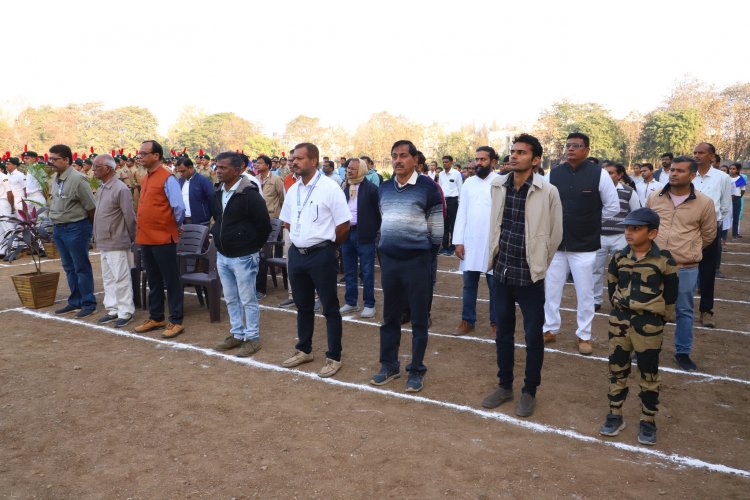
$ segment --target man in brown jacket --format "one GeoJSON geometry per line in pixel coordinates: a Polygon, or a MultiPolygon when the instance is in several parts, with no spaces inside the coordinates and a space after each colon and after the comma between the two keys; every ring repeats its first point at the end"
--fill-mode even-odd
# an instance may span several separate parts
{"type": "Polygon", "coordinates": [[[115,161],[111,155],[105,154],[96,156],[93,162],[94,176],[102,182],[96,194],[96,208],[93,231],[97,248],[100,252],[102,275],[104,290],[104,306],[108,313],[97,321],[101,324],[114,322],[115,327],[119,328],[131,323],[135,311],[130,274],[131,249],[135,236],[135,215],[131,193],[127,185],[121,180],[117,178],[115,161]]]}
{"type": "Polygon", "coordinates": [[[691,359],[694,311],[693,294],[698,278],[698,265],[703,255],[703,249],[715,239],[717,229],[714,205],[712,200],[695,189],[692,182],[698,172],[698,163],[690,156],[680,156],[673,159],[669,175],[668,184],[659,192],[652,193],[647,200],[646,206],[654,210],[660,217],[661,223],[655,242],[662,250],[669,250],[678,265],[679,286],[676,307],[675,360],[681,369],[688,371],[696,370],[697,366],[691,359]]]}

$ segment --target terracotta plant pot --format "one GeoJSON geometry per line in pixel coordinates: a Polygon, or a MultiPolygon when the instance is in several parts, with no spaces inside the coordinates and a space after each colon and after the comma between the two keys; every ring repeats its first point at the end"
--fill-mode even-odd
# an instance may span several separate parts
{"type": "Polygon", "coordinates": [[[39,273],[33,272],[11,276],[21,303],[26,307],[36,309],[53,305],[55,301],[60,272],[45,272],[39,273]]]}

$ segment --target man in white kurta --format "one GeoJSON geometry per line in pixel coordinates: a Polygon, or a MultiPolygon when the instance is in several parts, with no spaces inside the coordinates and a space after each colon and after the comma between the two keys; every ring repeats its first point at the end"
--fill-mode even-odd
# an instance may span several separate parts
{"type": "Polygon", "coordinates": [[[494,170],[498,157],[493,148],[482,145],[476,152],[476,175],[469,178],[461,185],[460,198],[453,234],[452,242],[456,247],[455,255],[461,260],[460,269],[463,273],[463,296],[462,319],[452,334],[457,335],[465,335],[475,330],[478,285],[480,274],[485,273],[490,295],[490,323],[494,337],[495,329],[492,272],[486,273],[488,267],[488,240],[490,232],[490,223],[491,201],[490,184],[498,175],[494,170]]]}

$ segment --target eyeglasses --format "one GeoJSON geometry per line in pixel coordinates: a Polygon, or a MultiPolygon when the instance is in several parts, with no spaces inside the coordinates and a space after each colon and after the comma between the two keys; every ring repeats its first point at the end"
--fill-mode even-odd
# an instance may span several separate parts
{"type": "Polygon", "coordinates": [[[574,144],[567,143],[569,144],[565,144],[565,149],[570,149],[574,150],[586,147],[584,144],[576,143],[572,143],[574,144]]]}
{"type": "Polygon", "coordinates": [[[50,157],[52,156],[48,157],[48,161],[50,162],[54,162],[62,159],[62,157],[50,157]]]}
{"type": "Polygon", "coordinates": [[[148,152],[140,151],[139,150],[138,155],[142,157],[142,156],[150,154],[155,154],[152,152],[148,152]]]}

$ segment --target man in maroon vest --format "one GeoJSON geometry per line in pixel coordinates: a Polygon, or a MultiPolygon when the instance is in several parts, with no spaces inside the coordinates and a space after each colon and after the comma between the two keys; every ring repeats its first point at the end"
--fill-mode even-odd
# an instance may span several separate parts
{"type": "Polygon", "coordinates": [[[177,181],[170,171],[162,165],[163,147],[155,141],[149,139],[141,144],[139,152],[146,173],[141,180],[141,191],[137,216],[136,243],[141,246],[143,265],[146,272],[149,289],[148,303],[149,309],[149,318],[134,330],[139,333],[166,327],[163,338],[173,338],[183,332],[183,293],[179,274],[176,247],[184,217],[185,209],[180,187],[177,181]],[[166,285],[169,307],[169,322],[165,322],[164,303],[164,289],[166,285]]]}

